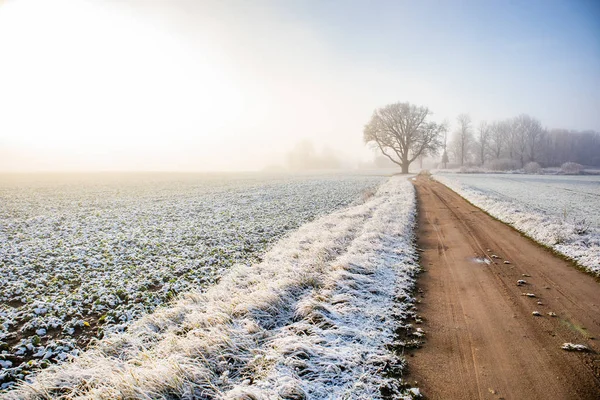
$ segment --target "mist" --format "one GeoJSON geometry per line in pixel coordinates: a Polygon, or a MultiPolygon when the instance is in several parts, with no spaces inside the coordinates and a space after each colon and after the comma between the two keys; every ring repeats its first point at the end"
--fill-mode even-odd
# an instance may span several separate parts
{"type": "MultiPolygon", "coordinates": [[[[477,35],[483,20],[465,30],[458,28],[460,22],[486,13],[477,3],[453,7],[432,3],[380,2],[376,3],[316,2],[289,3],[229,1],[59,1],[11,0],[0,3],[0,110],[0,171],[226,171],[259,170],[275,166],[292,169],[349,168],[374,162],[375,155],[362,141],[362,130],[376,107],[402,99],[430,107],[438,121],[453,120],[460,112],[469,112],[475,121],[507,118],[526,110],[554,128],[600,130],[600,76],[598,24],[582,18],[572,29],[551,37],[552,47],[539,40],[548,32],[543,23],[553,22],[557,16],[542,13],[537,31],[531,32],[519,24],[510,27],[522,36],[491,39],[507,28],[500,14],[489,35],[477,35]],[[297,153],[299,143],[310,143],[314,150],[297,153]],[[572,47],[571,40],[585,38],[572,47]]],[[[524,18],[537,13],[539,5],[514,11],[524,18]]],[[[566,20],[582,10],[563,11],[566,20]]]]}

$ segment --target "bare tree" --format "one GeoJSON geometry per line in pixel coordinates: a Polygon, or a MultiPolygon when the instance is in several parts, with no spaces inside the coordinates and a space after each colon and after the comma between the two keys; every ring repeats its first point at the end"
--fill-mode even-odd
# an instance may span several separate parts
{"type": "Polygon", "coordinates": [[[507,128],[505,123],[501,121],[493,122],[490,127],[489,142],[489,146],[490,154],[493,159],[500,159],[504,150],[506,147],[506,142],[507,128]]]}
{"type": "Polygon", "coordinates": [[[484,163],[488,148],[488,144],[490,139],[490,127],[486,121],[481,121],[478,127],[477,138],[476,143],[478,155],[480,164],[483,165],[484,163]]]}
{"type": "Polygon", "coordinates": [[[540,146],[540,143],[544,134],[544,130],[542,127],[541,123],[538,119],[525,115],[521,116],[524,133],[526,148],[528,155],[529,161],[537,161],[536,156],[537,151],[540,146]]]}
{"type": "Polygon", "coordinates": [[[507,130],[506,139],[506,147],[508,158],[514,160],[517,156],[517,152],[516,147],[517,149],[518,126],[515,119],[509,119],[505,121],[506,126],[507,130]]]}
{"type": "Polygon", "coordinates": [[[447,150],[447,130],[445,129],[443,133],[443,146],[442,161],[444,169],[447,168],[447,164],[449,161],[447,150]]]}
{"type": "Polygon", "coordinates": [[[511,137],[512,151],[511,158],[519,160],[522,168],[525,163],[525,159],[527,151],[527,134],[528,126],[530,123],[531,117],[525,114],[521,114],[512,120],[512,128],[511,137]]]}
{"type": "Polygon", "coordinates": [[[448,154],[446,149],[444,147],[444,150],[442,156],[442,162],[445,170],[447,167],[447,163],[448,165],[449,159],[448,154]]]}
{"type": "Polygon", "coordinates": [[[455,131],[452,148],[454,156],[461,166],[468,160],[470,151],[474,141],[471,126],[471,120],[468,114],[461,114],[457,117],[458,125],[457,131],[455,131]]]}
{"type": "Polygon", "coordinates": [[[441,134],[446,130],[445,125],[427,121],[428,117],[432,114],[428,108],[413,105],[407,102],[403,103],[397,102],[375,110],[368,124],[364,127],[363,136],[365,143],[373,143],[380,150],[382,154],[402,168],[402,173],[408,173],[410,164],[422,154],[436,154],[441,144],[441,134]]]}

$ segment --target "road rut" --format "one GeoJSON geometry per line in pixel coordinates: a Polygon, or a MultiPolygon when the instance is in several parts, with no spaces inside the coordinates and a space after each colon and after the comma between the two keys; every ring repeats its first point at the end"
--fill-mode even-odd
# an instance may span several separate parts
{"type": "Polygon", "coordinates": [[[421,175],[415,182],[419,207],[418,241],[422,252],[421,262],[426,271],[419,279],[419,308],[427,338],[423,347],[410,354],[408,381],[415,381],[428,399],[600,399],[600,283],[506,225],[492,218],[443,185],[421,175]],[[570,352],[560,349],[564,342],[585,344],[591,352],[570,352]],[[527,284],[517,285],[517,280],[525,280],[527,284]],[[527,297],[524,293],[531,293],[536,297],[527,297]],[[536,310],[541,316],[532,315],[536,310]]]}

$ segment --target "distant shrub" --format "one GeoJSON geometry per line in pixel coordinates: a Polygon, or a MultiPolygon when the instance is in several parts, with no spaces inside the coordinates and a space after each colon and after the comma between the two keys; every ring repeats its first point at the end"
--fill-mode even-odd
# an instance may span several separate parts
{"type": "Polygon", "coordinates": [[[524,171],[528,174],[537,174],[541,173],[541,166],[536,162],[528,162],[524,167],[524,171]]]}
{"type": "Polygon", "coordinates": [[[566,174],[580,174],[583,169],[583,165],[573,162],[565,162],[565,163],[561,165],[561,171],[566,174]]]}
{"type": "Polygon", "coordinates": [[[497,159],[489,161],[484,165],[486,169],[494,171],[505,171],[516,170],[520,168],[520,164],[517,160],[507,159],[497,159]]]}

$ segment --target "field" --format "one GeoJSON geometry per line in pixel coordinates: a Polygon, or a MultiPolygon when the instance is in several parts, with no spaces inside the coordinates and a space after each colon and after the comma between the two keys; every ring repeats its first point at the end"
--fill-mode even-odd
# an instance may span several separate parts
{"type": "Polygon", "coordinates": [[[184,292],[204,290],[217,282],[235,264],[249,265],[259,262],[266,251],[287,233],[318,217],[365,200],[386,177],[361,175],[265,176],[256,174],[236,175],[167,174],[108,174],[74,175],[5,175],[0,178],[0,350],[0,381],[3,389],[37,369],[78,354],[91,340],[126,328],[130,323],[184,292]]]}
{"type": "MultiPolygon", "coordinates": [[[[416,206],[413,185],[404,177],[326,176],[228,184],[211,191],[214,208],[230,210],[241,227],[248,225],[256,231],[261,226],[280,235],[286,226],[314,219],[281,238],[265,252],[254,251],[253,264],[241,252],[235,260],[247,260],[221,273],[221,279],[202,292],[192,290],[181,294],[167,305],[132,321],[123,332],[107,332],[102,339],[69,361],[37,372],[31,382],[6,393],[7,399],[70,398],[332,398],[381,398],[383,394],[415,391],[396,378],[405,365],[401,350],[422,335],[409,323],[416,318],[412,293],[418,266],[413,234],[416,206]],[[251,202],[240,202],[256,192],[263,193],[251,202]],[[282,207],[272,209],[263,204],[263,198],[282,207]],[[250,213],[254,207],[261,207],[259,212],[250,213]]],[[[193,188],[187,197],[180,187],[173,199],[152,210],[156,216],[170,208],[165,205],[177,203],[175,208],[190,218],[189,205],[198,195],[193,188]]],[[[195,220],[198,228],[223,230],[233,221],[229,218],[214,228],[203,219],[195,220]]],[[[139,209],[140,195],[128,201],[126,210],[139,209]]],[[[224,237],[221,245],[235,248],[236,239],[224,237]]],[[[100,282],[98,290],[106,292],[119,289],[100,282]]],[[[110,310],[121,304],[116,302],[103,305],[110,310]]],[[[147,192],[151,204],[157,190],[147,192]]],[[[198,283],[188,282],[186,289],[195,289],[198,283]]],[[[115,267],[115,287],[121,278],[115,267]]],[[[185,254],[186,246],[179,246],[176,251],[185,254]]],[[[47,342],[33,348],[39,352],[47,342]]],[[[212,218],[208,211],[201,218],[212,218]]],[[[46,308],[60,312],[60,307],[46,308]]],[[[150,266],[144,274],[153,273],[150,266]]]]}
{"type": "Polygon", "coordinates": [[[436,179],[450,187],[472,203],[488,212],[495,217],[513,226],[539,242],[546,245],[571,258],[596,275],[600,275],[600,176],[521,175],[517,174],[454,174],[445,173],[434,175],[436,179]]]}

